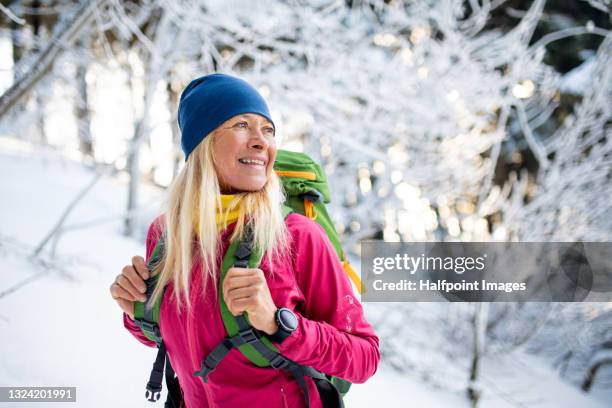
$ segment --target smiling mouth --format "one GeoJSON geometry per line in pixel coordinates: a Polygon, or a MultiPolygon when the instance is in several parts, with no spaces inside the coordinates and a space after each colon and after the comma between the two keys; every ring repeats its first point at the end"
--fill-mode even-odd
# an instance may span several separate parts
{"type": "Polygon", "coordinates": [[[265,166],[265,164],[266,164],[264,160],[256,159],[239,159],[238,161],[243,164],[259,166],[265,166]]]}

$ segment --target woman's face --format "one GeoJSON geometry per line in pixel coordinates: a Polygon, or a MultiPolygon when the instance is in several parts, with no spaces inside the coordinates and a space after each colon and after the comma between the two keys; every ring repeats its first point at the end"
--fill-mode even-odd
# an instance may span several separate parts
{"type": "Polygon", "coordinates": [[[225,122],[216,129],[213,141],[213,151],[214,163],[222,193],[227,194],[248,191],[257,191],[262,189],[271,174],[276,155],[276,148],[274,136],[275,130],[271,122],[262,116],[255,114],[246,113],[235,116],[225,122]]]}

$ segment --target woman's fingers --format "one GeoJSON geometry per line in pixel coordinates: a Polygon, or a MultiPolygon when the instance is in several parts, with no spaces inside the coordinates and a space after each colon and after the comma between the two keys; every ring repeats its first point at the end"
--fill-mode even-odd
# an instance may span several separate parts
{"type": "Polygon", "coordinates": [[[118,304],[122,310],[126,313],[133,319],[134,303],[133,295],[123,288],[118,282],[124,276],[120,274],[112,285],[111,284],[110,291],[111,295],[118,304]]]}
{"type": "Polygon", "coordinates": [[[123,311],[129,315],[133,319],[135,301],[146,301],[146,285],[144,281],[149,278],[149,273],[148,268],[143,258],[135,255],[132,259],[132,265],[126,265],[110,287],[110,291],[111,295],[123,311]]]}
{"type": "Polygon", "coordinates": [[[132,320],[134,319],[134,303],[130,301],[128,301],[124,299],[119,298],[117,299],[116,299],[120,307],[125,313],[129,315],[132,320]]]}
{"type": "Polygon", "coordinates": [[[134,256],[132,259],[132,264],[135,269],[135,270],[140,277],[144,280],[148,279],[150,275],[149,274],[148,266],[146,264],[144,259],[140,256],[134,256]]]}
{"type": "Polygon", "coordinates": [[[224,299],[230,311],[233,315],[238,315],[247,310],[247,308],[251,306],[251,301],[255,299],[257,294],[257,289],[253,287],[246,287],[233,290],[224,295],[224,299]]]}
{"type": "Polygon", "coordinates": [[[258,291],[255,287],[243,287],[245,288],[241,288],[235,289],[227,293],[226,300],[233,301],[243,298],[247,298],[256,295],[258,291]]]}
{"type": "Polygon", "coordinates": [[[233,315],[236,316],[240,315],[244,312],[249,310],[253,305],[253,298],[249,297],[248,298],[244,298],[233,300],[231,303],[231,309],[228,304],[228,308],[233,315]]]}
{"type": "Polygon", "coordinates": [[[118,283],[116,283],[111,291],[112,294],[114,299],[124,299],[130,301],[134,301],[141,300],[141,294],[136,297],[130,292],[123,287],[118,283]]]}
{"type": "Polygon", "coordinates": [[[118,285],[118,279],[122,276],[121,274],[116,277],[114,281],[111,285],[110,288],[110,292],[113,299],[116,300],[123,295],[123,294],[119,292],[123,289],[118,285]]]}
{"type": "Polygon", "coordinates": [[[116,282],[117,285],[124,290],[123,294],[128,293],[123,298],[134,301],[135,300],[143,301],[147,299],[144,292],[134,286],[133,284],[125,274],[121,274],[118,278],[116,282]]]}
{"type": "Polygon", "coordinates": [[[238,316],[244,312],[248,312],[250,322],[256,329],[261,330],[269,334],[273,333],[278,329],[274,317],[277,308],[271,296],[264,274],[260,269],[234,268],[230,268],[223,283],[223,297],[227,305],[229,310],[234,316],[238,316]]]}
{"type": "Polygon", "coordinates": [[[251,284],[251,282],[258,281],[265,282],[265,278],[262,270],[254,268],[253,269],[245,268],[237,268],[231,267],[228,271],[225,277],[223,284],[228,287],[235,287],[240,284],[244,285],[244,282],[249,282],[246,284],[251,284]]]}
{"type": "Polygon", "coordinates": [[[138,294],[146,292],[146,285],[142,277],[138,274],[133,266],[124,266],[122,273],[129,281],[133,287],[137,290],[138,294]]]}
{"type": "Polygon", "coordinates": [[[224,280],[223,291],[224,296],[227,297],[229,293],[237,289],[245,288],[250,287],[255,287],[261,285],[261,280],[256,276],[247,276],[243,277],[235,277],[224,280]]]}
{"type": "Polygon", "coordinates": [[[245,287],[258,283],[261,283],[261,278],[256,275],[252,275],[248,276],[243,276],[226,278],[225,282],[228,288],[232,289],[236,288],[245,287]]]}
{"type": "Polygon", "coordinates": [[[223,283],[223,297],[231,313],[236,316],[246,311],[251,312],[259,307],[262,291],[267,289],[267,285],[263,273],[260,269],[238,268],[230,268],[223,283]]]}
{"type": "Polygon", "coordinates": [[[251,313],[256,309],[258,305],[257,296],[253,295],[249,296],[245,296],[238,298],[232,299],[226,302],[231,313],[236,316],[242,314],[243,312],[247,312],[251,313]]]}
{"type": "Polygon", "coordinates": [[[263,277],[263,271],[260,270],[262,269],[254,268],[246,268],[230,267],[227,272],[226,277],[236,276],[247,276],[255,274],[259,274],[261,273],[263,277]]]}

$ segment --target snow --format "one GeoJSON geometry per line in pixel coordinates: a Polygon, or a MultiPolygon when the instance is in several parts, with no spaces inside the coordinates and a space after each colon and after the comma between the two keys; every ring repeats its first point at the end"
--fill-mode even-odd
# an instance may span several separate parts
{"type": "Polygon", "coordinates": [[[596,57],[591,57],[581,64],[568,72],[563,76],[560,88],[561,92],[579,95],[583,95],[586,89],[591,82],[596,65],[596,57]]]}
{"type": "MultiPolygon", "coordinates": [[[[153,407],[144,398],[144,389],[155,352],[135,340],[123,327],[120,311],[109,295],[108,288],[123,266],[136,254],[144,255],[145,228],[159,209],[160,191],[143,186],[143,209],[137,238],[132,239],[122,236],[122,219],[64,233],[58,244],[56,258],[52,259],[46,250],[36,261],[29,257],[34,248],[54,224],[68,203],[93,177],[92,170],[61,156],[53,150],[37,151],[12,139],[0,138],[0,170],[4,176],[0,180],[0,258],[3,272],[0,276],[0,341],[2,353],[0,360],[0,385],[5,386],[77,386],[77,403],[55,403],[56,407],[153,407]],[[34,279],[4,297],[1,293],[28,278],[34,279]]],[[[561,379],[547,366],[534,357],[520,354],[484,358],[481,385],[483,392],[482,407],[600,407],[604,405],[561,379]]],[[[464,383],[452,388],[436,387],[408,371],[399,372],[384,360],[376,375],[365,384],[355,384],[346,398],[347,407],[404,407],[408,404],[423,407],[469,407],[463,391],[464,383]]],[[[126,182],[119,177],[107,177],[102,179],[75,209],[66,222],[70,224],[121,214],[126,198],[126,182]]],[[[425,338],[434,336],[432,325],[417,323],[411,329],[425,338]]],[[[373,315],[394,308],[393,304],[377,305],[365,304],[366,311],[373,315]]],[[[409,352],[420,355],[423,364],[441,356],[420,352],[414,345],[409,352]]],[[[14,403],[1,406],[40,407],[39,403],[14,403]]]]}
{"type": "Polygon", "coordinates": [[[485,390],[483,397],[483,407],[514,407],[518,406],[527,407],[552,408],[563,407],[605,407],[604,403],[588,399],[578,388],[571,387],[541,361],[535,357],[517,353],[510,355],[501,356],[485,360],[482,370],[482,374],[485,379],[483,383],[485,390]]]}

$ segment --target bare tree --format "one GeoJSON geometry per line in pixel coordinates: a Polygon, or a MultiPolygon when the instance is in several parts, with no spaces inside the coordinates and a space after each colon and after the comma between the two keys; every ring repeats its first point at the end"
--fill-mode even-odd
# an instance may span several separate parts
{"type": "Polygon", "coordinates": [[[487,337],[488,303],[484,302],[474,304],[474,312],[472,320],[473,334],[473,345],[469,381],[467,389],[468,398],[469,398],[474,408],[477,406],[479,401],[482,396],[482,388],[479,382],[479,376],[480,372],[479,367],[481,363],[481,359],[484,354],[485,346],[485,342],[487,337]]]}
{"type": "Polygon", "coordinates": [[[179,169],[181,153],[179,148],[180,144],[180,130],[178,126],[178,122],[176,117],[178,109],[179,95],[176,85],[169,81],[167,85],[168,103],[168,108],[171,114],[171,126],[173,146],[174,146],[172,172],[172,178],[174,179],[178,173],[179,169]]]}
{"type": "Polygon", "coordinates": [[[0,96],[0,120],[4,117],[10,109],[29,93],[36,84],[49,70],[58,56],[72,44],[86,25],[93,17],[95,9],[102,6],[107,0],[96,0],[92,1],[82,1],[76,9],[71,17],[63,21],[61,26],[57,27],[55,33],[46,48],[40,52],[38,56],[18,80],[0,96]]]}
{"type": "MultiPolygon", "coordinates": [[[[136,124],[133,138],[130,143],[130,152],[127,165],[130,176],[127,209],[128,214],[138,206],[138,192],[140,180],[140,146],[149,134],[148,124],[151,106],[158,82],[166,75],[170,67],[165,57],[173,45],[173,40],[176,35],[176,31],[173,27],[167,14],[159,10],[153,19],[158,21],[154,25],[151,42],[137,27],[129,26],[133,30],[137,30],[137,36],[143,36],[143,45],[145,45],[145,57],[146,65],[144,107],[142,114],[136,124]]],[[[136,220],[132,217],[126,217],[125,224],[125,234],[130,236],[133,232],[136,220]]]]}
{"type": "Polygon", "coordinates": [[[75,101],[75,114],[77,122],[77,128],[79,143],[79,149],[84,156],[94,157],[93,142],[91,132],[91,121],[89,109],[88,93],[86,77],[88,68],[88,60],[83,49],[88,48],[90,35],[88,33],[76,42],[75,49],[81,50],[78,60],[75,79],[77,92],[77,97],[75,101]]]}
{"type": "Polygon", "coordinates": [[[590,367],[586,376],[585,377],[581,386],[582,390],[586,392],[589,392],[595,380],[597,373],[603,368],[607,366],[612,366],[612,340],[611,342],[602,343],[600,350],[599,348],[590,362],[590,367]]]}

